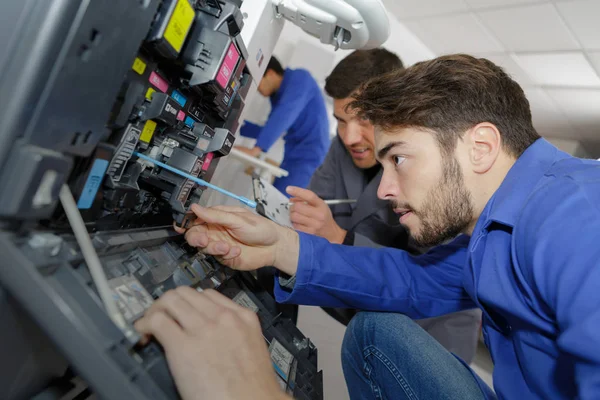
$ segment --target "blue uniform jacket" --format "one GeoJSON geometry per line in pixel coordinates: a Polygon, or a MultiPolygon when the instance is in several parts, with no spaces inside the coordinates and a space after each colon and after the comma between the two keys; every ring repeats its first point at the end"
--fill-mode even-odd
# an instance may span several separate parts
{"type": "Polygon", "coordinates": [[[314,305],[400,312],[414,318],[429,317],[477,306],[483,310],[483,335],[495,365],[493,377],[496,394],[503,399],[596,399],[600,398],[600,162],[574,158],[558,150],[543,139],[539,139],[522,154],[486,206],[470,238],[463,235],[448,245],[440,246],[422,256],[413,256],[401,250],[348,247],[331,244],[320,238],[300,233],[300,254],[295,286],[292,291],[276,284],[277,301],[314,305]]]}
{"type": "Polygon", "coordinates": [[[287,132],[285,136],[284,163],[282,167],[296,163],[307,163],[316,167],[321,164],[328,150],[330,144],[327,112],[321,90],[317,83],[307,70],[300,69],[286,69],[281,86],[277,92],[270,99],[272,107],[267,123],[263,127],[246,121],[239,133],[243,136],[257,139],[256,145],[266,152],[274,144],[277,139],[287,132]]]}

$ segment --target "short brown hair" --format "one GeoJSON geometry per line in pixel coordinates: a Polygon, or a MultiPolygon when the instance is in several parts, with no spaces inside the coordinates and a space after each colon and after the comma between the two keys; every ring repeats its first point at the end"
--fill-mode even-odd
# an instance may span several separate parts
{"type": "Polygon", "coordinates": [[[501,133],[504,151],[516,157],[520,156],[526,148],[540,137],[533,127],[529,103],[521,87],[506,74],[502,69],[486,59],[461,54],[438,57],[432,60],[418,63],[406,70],[397,70],[373,79],[363,86],[356,96],[356,100],[348,106],[357,109],[359,115],[368,119],[376,126],[385,130],[408,127],[423,128],[434,133],[443,152],[448,153],[454,150],[458,139],[465,131],[481,122],[493,123],[501,133]]]}
{"type": "Polygon", "coordinates": [[[327,94],[335,99],[343,99],[348,97],[356,90],[372,78],[386,73],[399,68],[403,68],[402,62],[397,55],[383,48],[378,48],[369,50],[358,50],[353,52],[337,64],[331,73],[326,79],[325,84],[325,90],[327,94]]]}
{"type": "Polygon", "coordinates": [[[265,76],[268,70],[272,70],[279,75],[282,76],[284,75],[284,69],[278,59],[273,56],[270,59],[268,64],[265,70],[264,74],[265,76]]]}

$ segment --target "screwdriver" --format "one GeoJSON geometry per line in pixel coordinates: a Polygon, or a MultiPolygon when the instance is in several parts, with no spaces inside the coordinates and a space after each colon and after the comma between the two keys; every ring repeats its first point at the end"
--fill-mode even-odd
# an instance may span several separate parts
{"type": "Polygon", "coordinates": [[[256,208],[257,206],[256,202],[242,196],[237,195],[219,187],[194,176],[147,156],[138,152],[133,152],[134,155],[144,160],[152,163],[160,167],[169,171],[192,181],[198,184],[212,189],[225,195],[235,199],[239,201],[247,206],[252,208],[256,208]]]}
{"type": "MultiPolygon", "coordinates": [[[[355,203],[358,201],[354,199],[333,199],[331,200],[324,200],[324,203],[328,205],[351,204],[355,203]]],[[[288,202],[290,203],[285,203],[281,204],[287,207],[288,207],[294,204],[293,202],[288,202]]]]}

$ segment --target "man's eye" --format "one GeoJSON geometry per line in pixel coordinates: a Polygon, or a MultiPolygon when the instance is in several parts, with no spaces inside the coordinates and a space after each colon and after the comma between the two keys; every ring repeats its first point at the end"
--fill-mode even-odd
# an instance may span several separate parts
{"type": "Polygon", "coordinates": [[[401,164],[405,161],[405,158],[400,156],[393,156],[393,160],[394,162],[397,166],[401,164]]]}

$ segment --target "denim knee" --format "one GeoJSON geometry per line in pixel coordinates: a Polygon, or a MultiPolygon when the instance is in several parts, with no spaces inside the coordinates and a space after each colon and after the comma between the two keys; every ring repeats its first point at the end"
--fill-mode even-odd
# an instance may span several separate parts
{"type": "Polygon", "coordinates": [[[380,348],[385,348],[391,345],[397,349],[400,346],[405,343],[409,346],[410,340],[402,341],[397,340],[400,337],[409,338],[411,333],[421,329],[413,320],[403,314],[376,312],[359,312],[350,322],[347,328],[342,345],[342,359],[348,361],[353,356],[362,356],[363,351],[370,346],[374,346],[380,348]]]}
{"type": "Polygon", "coordinates": [[[402,399],[446,399],[479,400],[485,398],[472,372],[411,319],[404,315],[391,313],[361,312],[354,317],[348,326],[342,346],[342,364],[351,399],[383,399],[387,398],[402,399]]]}

